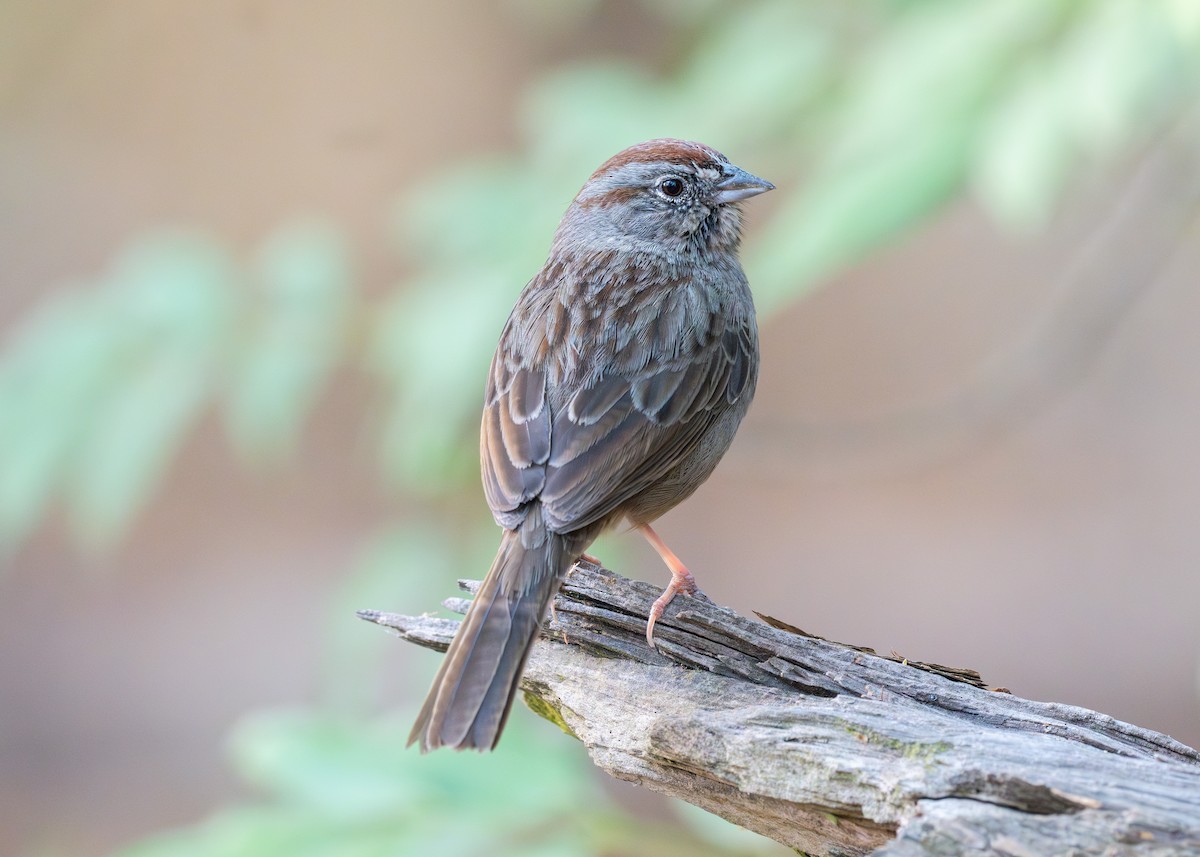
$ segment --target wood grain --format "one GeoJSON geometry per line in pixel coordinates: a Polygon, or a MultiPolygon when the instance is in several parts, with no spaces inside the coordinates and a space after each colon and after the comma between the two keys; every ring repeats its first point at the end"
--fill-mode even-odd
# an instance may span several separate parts
{"type": "MultiPolygon", "coordinates": [[[[1200,753],[1164,735],[1080,707],[1024,699],[987,686],[974,671],[910,662],[810,636],[780,620],[757,621],[720,607],[703,598],[677,598],[655,628],[659,652],[648,648],[643,637],[646,615],[659,590],[584,562],[567,578],[521,683],[529,706],[584,743],[594,763],[615,777],[678,797],[804,853],[828,855],[1038,855],[1063,854],[1200,855],[1200,753]]],[[[360,615],[419,645],[445,650],[458,622],[364,611],[360,615]]],[[[461,613],[467,601],[451,598],[446,604],[461,613]]]]}

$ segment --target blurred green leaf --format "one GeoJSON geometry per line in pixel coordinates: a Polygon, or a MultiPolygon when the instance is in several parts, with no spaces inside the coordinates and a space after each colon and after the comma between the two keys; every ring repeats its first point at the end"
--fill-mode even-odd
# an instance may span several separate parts
{"type": "Polygon", "coordinates": [[[805,194],[784,204],[749,253],[746,266],[754,286],[755,300],[760,312],[768,315],[817,285],[824,278],[912,225],[953,193],[966,166],[969,127],[950,119],[941,132],[899,137],[893,146],[847,173],[813,179],[805,194]]]}
{"type": "Polygon", "coordinates": [[[988,97],[1025,45],[1047,38],[1062,21],[1064,4],[1047,0],[986,0],[968,4],[929,3],[916,5],[877,43],[846,81],[841,106],[831,114],[828,138],[804,190],[785,197],[775,218],[754,245],[748,261],[760,310],[769,313],[817,284],[822,279],[920,222],[959,189],[968,168],[988,97]]]}
{"type": "Polygon", "coordinates": [[[449,857],[528,857],[532,855],[595,855],[642,852],[674,857],[704,853],[718,857],[763,854],[761,837],[713,833],[709,824],[702,838],[651,823],[633,823],[619,814],[597,786],[582,747],[555,730],[529,729],[533,716],[514,717],[499,748],[491,754],[420,753],[404,747],[410,718],[385,718],[372,722],[344,720],[306,710],[264,712],[244,719],[234,731],[230,746],[236,768],[265,795],[257,806],[221,812],[196,827],[167,834],[121,852],[121,857],[340,857],[344,855],[445,855],[449,857]]]}
{"type": "Polygon", "coordinates": [[[477,472],[478,456],[464,437],[478,421],[483,398],[483,383],[494,345],[521,282],[496,270],[476,269],[463,272],[460,280],[418,282],[411,292],[396,297],[379,311],[369,365],[391,388],[393,397],[383,415],[380,431],[385,472],[397,483],[420,493],[444,491],[459,486],[477,472]]]}
{"type": "Polygon", "coordinates": [[[1011,227],[1024,229],[1043,225],[1049,216],[1053,205],[1069,174],[1075,153],[1075,142],[1065,130],[1068,107],[1045,66],[1031,64],[1024,80],[995,113],[975,165],[975,187],[982,201],[995,216],[1011,227]]]}
{"type": "Polygon", "coordinates": [[[528,174],[514,170],[510,162],[493,157],[450,167],[413,188],[400,199],[394,218],[395,236],[400,248],[423,267],[455,269],[463,265],[488,269],[499,267],[517,279],[513,294],[528,278],[528,268],[539,266],[549,250],[549,238],[577,188],[578,176],[556,177],[550,172],[528,174]]]}
{"type": "Polygon", "coordinates": [[[242,776],[249,782],[286,801],[305,806],[318,807],[325,813],[348,816],[374,815],[393,807],[418,800],[422,797],[412,778],[397,774],[405,768],[402,724],[381,724],[373,729],[362,724],[344,724],[300,712],[272,712],[255,715],[241,722],[231,738],[231,753],[242,776]]]}
{"type": "Polygon", "coordinates": [[[1162,0],[1162,10],[1172,29],[1178,36],[1182,42],[1194,47],[1200,43],[1200,6],[1191,0],[1162,0]]]}
{"type": "Polygon", "coordinates": [[[695,137],[739,152],[763,147],[763,141],[793,132],[805,111],[835,81],[835,36],[816,7],[787,0],[731,7],[718,24],[703,32],[679,75],[679,91],[671,94],[671,101],[683,106],[683,114],[701,119],[695,137]],[[786,34],[787,50],[773,49],[782,34],[786,34]]]}
{"type": "Polygon", "coordinates": [[[118,536],[145,500],[207,393],[231,319],[233,274],[230,261],[211,241],[189,233],[149,234],[129,248],[100,287],[82,288],[63,293],[19,330],[0,361],[0,540],[11,546],[33,527],[57,489],[67,490],[73,526],[83,542],[97,547],[118,536]]]}
{"type": "Polygon", "coordinates": [[[982,201],[1000,221],[1015,229],[1030,230],[1044,225],[1069,179],[1119,151],[1158,123],[1152,121],[1179,82],[1194,77],[1196,59],[1186,38],[1182,38],[1160,4],[1130,0],[1105,0],[1087,5],[1059,44],[1036,55],[1021,68],[986,120],[974,173],[974,185],[982,201]],[[1193,74],[1186,74],[1189,61],[1193,74]]]}
{"type": "Polygon", "coordinates": [[[115,366],[122,340],[122,329],[106,317],[103,297],[80,290],[70,290],[46,303],[24,323],[0,359],[0,551],[14,547],[34,527],[44,511],[95,411],[116,381],[115,366]]]}
{"type": "MultiPolygon", "coordinates": [[[[460,577],[481,578],[488,569],[498,541],[498,529],[484,526],[462,529],[435,517],[427,510],[404,516],[401,523],[377,535],[367,544],[350,575],[344,581],[329,605],[327,641],[324,651],[323,699],[328,710],[344,714],[361,714],[376,708],[381,684],[377,679],[386,665],[396,664],[399,655],[393,639],[372,625],[354,619],[356,610],[371,608],[413,613],[425,610],[449,596],[458,594],[455,584],[460,577]]],[[[414,698],[425,690],[425,676],[412,682],[414,698]]],[[[481,498],[477,524],[489,520],[481,498]]]]}
{"type": "Polygon", "coordinates": [[[186,431],[204,403],[209,369],[180,354],[163,354],[122,381],[122,388],[99,407],[72,473],[69,487],[73,528],[83,543],[93,547],[107,546],[123,532],[169,464],[186,431]]]}
{"type": "Polygon", "coordinates": [[[83,543],[96,547],[107,545],[123,532],[167,467],[210,392],[234,314],[233,286],[236,276],[230,258],[210,240],[181,232],[146,236],[123,255],[108,283],[103,323],[120,332],[118,378],[102,402],[91,409],[91,419],[72,457],[67,489],[73,528],[83,543]]]}
{"type": "Polygon", "coordinates": [[[235,364],[228,401],[226,426],[235,447],[246,459],[279,463],[294,452],[302,425],[341,354],[351,297],[352,278],[348,251],[338,230],[323,220],[306,220],[286,224],[267,239],[256,260],[257,283],[261,288],[261,300],[251,320],[235,364]]]}
{"type": "Polygon", "coordinates": [[[916,136],[933,142],[954,126],[969,124],[985,105],[986,99],[1028,47],[1048,38],[1062,21],[1071,0],[980,0],[970,3],[938,2],[914,4],[870,47],[859,64],[849,70],[819,171],[832,176],[864,165],[904,139],[916,136]]]}
{"type": "Polygon", "coordinates": [[[372,723],[338,720],[301,710],[258,714],[241,722],[230,741],[234,762],[247,780],[264,791],[269,801],[259,808],[221,813],[195,829],[166,836],[124,852],[125,857],[202,854],[208,857],[268,857],[272,855],[414,854],[479,855],[526,855],[532,853],[590,854],[586,826],[578,821],[580,807],[602,810],[606,803],[588,775],[588,765],[578,745],[564,744],[572,752],[550,752],[567,739],[557,734],[533,736],[516,722],[499,751],[487,756],[443,753],[424,756],[405,748],[408,720],[385,719],[372,723]],[[471,823],[463,823],[462,807],[471,807],[471,823]]]}
{"type": "Polygon", "coordinates": [[[1141,132],[1139,123],[1156,102],[1154,88],[1164,82],[1158,77],[1164,72],[1170,73],[1170,56],[1183,45],[1176,44],[1173,52],[1166,22],[1152,20],[1162,13],[1158,4],[1121,0],[1090,4],[1061,46],[1041,59],[1046,77],[1042,85],[1055,90],[1065,118],[1060,130],[1077,148],[1096,157],[1108,157],[1141,132]]]}
{"type": "MultiPolygon", "coordinates": [[[[558,201],[555,223],[587,176],[579,174],[578,163],[598,165],[619,149],[648,138],[684,135],[689,122],[685,112],[686,106],[671,98],[665,85],[629,63],[610,60],[570,66],[533,84],[522,100],[520,117],[523,130],[531,151],[531,163],[544,175],[561,177],[563,197],[558,201]]],[[[547,232],[542,235],[545,250],[549,245],[547,232]]]]}

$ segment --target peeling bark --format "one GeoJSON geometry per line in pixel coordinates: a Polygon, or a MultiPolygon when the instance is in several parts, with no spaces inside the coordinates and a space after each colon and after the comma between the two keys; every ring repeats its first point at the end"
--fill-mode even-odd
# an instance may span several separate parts
{"type": "MultiPolygon", "coordinates": [[[[555,613],[534,649],[522,685],[529,706],[583,742],[595,763],[615,777],[676,796],[802,852],[826,855],[1039,855],[1062,854],[1200,855],[1200,753],[1166,736],[1079,707],[1027,700],[988,686],[972,671],[878,656],[869,650],[823,640],[769,617],[751,620],[701,598],[677,598],[656,626],[657,652],[647,647],[643,634],[648,610],[659,590],[583,562],[567,580],[555,602],[555,613]]],[[[458,624],[451,620],[363,611],[360,615],[417,644],[445,651],[458,624]]],[[[467,602],[452,598],[447,604],[462,613],[467,602]]]]}

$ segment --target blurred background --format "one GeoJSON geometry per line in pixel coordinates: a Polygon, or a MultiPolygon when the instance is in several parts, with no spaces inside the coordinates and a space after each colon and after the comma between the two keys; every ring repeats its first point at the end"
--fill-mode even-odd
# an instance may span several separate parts
{"type": "MultiPolygon", "coordinates": [[[[455,577],[483,575],[498,537],[478,487],[476,437],[484,369],[515,294],[540,265],[559,215],[590,171],[619,148],[657,135],[701,139],[780,188],[749,207],[744,259],[762,316],[763,367],[756,404],[716,476],[658,528],[719,604],[771,613],[818,635],[970,668],[1024,696],[1084,705],[1200,745],[1200,371],[1197,210],[1200,187],[1200,6],[1190,0],[840,0],[341,3],[216,0],[203,4],[10,0],[0,6],[0,850],[17,856],[780,854],[783,849],[594,774],[580,746],[520,706],[495,756],[404,753],[403,741],[439,658],[401,645],[353,617],[358,607],[421,613],[455,592],[455,577]]],[[[665,583],[666,570],[639,538],[614,535],[595,551],[620,573],[665,583]]]]}

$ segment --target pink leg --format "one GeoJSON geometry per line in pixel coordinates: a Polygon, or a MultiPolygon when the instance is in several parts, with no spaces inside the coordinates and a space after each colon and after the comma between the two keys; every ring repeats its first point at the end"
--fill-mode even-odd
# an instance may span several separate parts
{"type": "Polygon", "coordinates": [[[652,605],[647,623],[646,636],[649,646],[654,647],[653,634],[654,625],[662,615],[666,607],[678,592],[690,596],[699,591],[693,576],[682,562],[665,544],[650,526],[644,524],[637,527],[660,556],[671,572],[672,580],[662,594],[652,605]]]}

